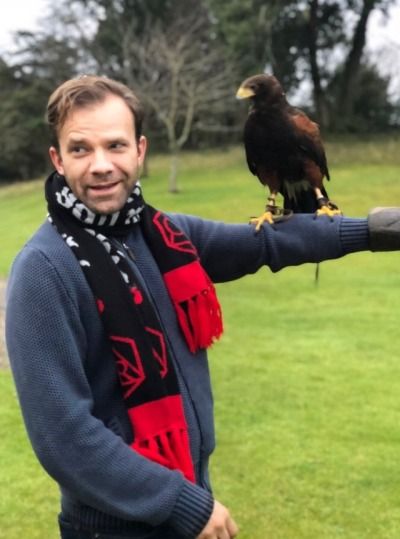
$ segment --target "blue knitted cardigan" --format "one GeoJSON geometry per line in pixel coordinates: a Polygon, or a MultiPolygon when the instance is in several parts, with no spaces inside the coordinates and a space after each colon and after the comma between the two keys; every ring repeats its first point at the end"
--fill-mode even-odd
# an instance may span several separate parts
{"type": "MultiPolygon", "coordinates": [[[[25,423],[33,448],[41,464],[60,486],[63,517],[84,528],[132,531],[132,538],[151,535],[152,539],[195,538],[206,523],[214,506],[208,475],[208,459],[214,448],[213,402],[206,351],[190,354],[179,329],[175,313],[161,276],[138,227],[134,227],[126,242],[134,256],[131,260],[133,270],[155,304],[174,359],[190,433],[191,451],[196,473],[196,484],[187,481],[180,472],[170,470],[137,454],[128,447],[132,434],[116,373],[114,360],[91,292],[74,255],[51,225],[46,222],[20,252],[12,266],[7,295],[6,334],[9,356],[25,423]]],[[[348,253],[368,249],[368,232],[366,219],[333,218],[298,215],[274,226],[264,225],[258,235],[250,225],[231,225],[183,215],[173,215],[175,222],[188,235],[198,251],[202,264],[215,283],[227,282],[256,272],[265,265],[275,272],[286,266],[337,258],[348,253]]]]}

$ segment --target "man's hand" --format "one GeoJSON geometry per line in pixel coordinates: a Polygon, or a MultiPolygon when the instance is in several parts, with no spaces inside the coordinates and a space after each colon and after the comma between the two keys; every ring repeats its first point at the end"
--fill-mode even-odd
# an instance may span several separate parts
{"type": "Polygon", "coordinates": [[[239,530],[236,524],[232,518],[227,508],[215,500],[213,511],[208,522],[196,539],[231,539],[237,536],[239,530]]]}

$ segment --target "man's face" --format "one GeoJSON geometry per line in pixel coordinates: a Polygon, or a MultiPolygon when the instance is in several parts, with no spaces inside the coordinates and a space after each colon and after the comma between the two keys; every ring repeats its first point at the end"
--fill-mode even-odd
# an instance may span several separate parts
{"type": "Polygon", "coordinates": [[[135,128],[133,114],[121,97],[110,94],[103,102],[84,107],[77,107],[71,111],[59,133],[59,151],[53,146],[49,151],[52,162],[59,174],[64,175],[69,186],[75,195],[90,209],[96,213],[109,214],[119,210],[123,207],[138,178],[140,167],[144,160],[146,148],[146,139],[142,136],[138,143],[135,136],[135,128]]]}

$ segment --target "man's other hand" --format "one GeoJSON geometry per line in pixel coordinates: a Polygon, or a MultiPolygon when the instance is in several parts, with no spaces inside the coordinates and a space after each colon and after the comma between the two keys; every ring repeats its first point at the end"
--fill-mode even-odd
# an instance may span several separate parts
{"type": "Polygon", "coordinates": [[[208,522],[202,531],[197,537],[196,539],[231,539],[237,536],[239,529],[235,522],[232,518],[227,508],[217,501],[215,499],[213,511],[208,522]]]}

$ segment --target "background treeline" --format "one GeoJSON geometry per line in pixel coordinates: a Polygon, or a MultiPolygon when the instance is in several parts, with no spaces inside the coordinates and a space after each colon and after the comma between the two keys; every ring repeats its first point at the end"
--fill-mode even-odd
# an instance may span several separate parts
{"type": "Polygon", "coordinates": [[[151,149],[169,151],[172,157],[169,190],[176,190],[176,173],[179,153],[182,148],[202,149],[240,141],[245,110],[235,99],[235,92],[243,77],[266,70],[275,74],[281,81],[290,98],[296,94],[297,102],[307,109],[320,124],[324,133],[364,133],[393,131],[400,123],[400,99],[389,95],[390,80],[366,54],[366,34],[368,21],[374,9],[386,13],[395,0],[196,0],[59,0],[41,22],[40,31],[35,33],[20,31],[15,36],[14,53],[0,56],[0,183],[33,178],[44,173],[48,167],[47,153],[48,137],[43,117],[47,98],[56,85],[68,78],[88,73],[107,75],[126,82],[141,98],[147,113],[146,132],[151,140],[151,149]]]}

